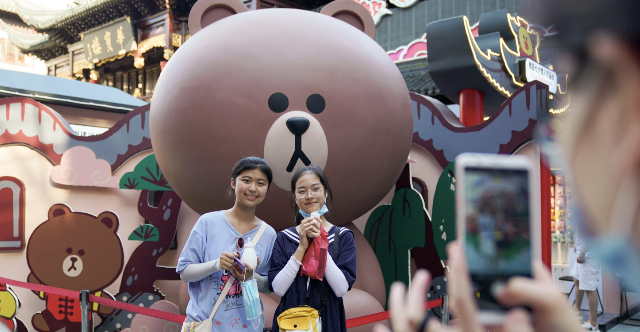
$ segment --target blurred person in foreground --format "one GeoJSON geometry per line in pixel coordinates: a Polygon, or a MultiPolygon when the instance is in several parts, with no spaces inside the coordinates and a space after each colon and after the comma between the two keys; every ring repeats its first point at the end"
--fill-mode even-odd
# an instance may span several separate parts
{"type": "MultiPolygon", "coordinates": [[[[621,0],[536,0],[528,3],[530,9],[542,15],[532,15],[531,21],[547,26],[556,24],[563,53],[555,62],[559,71],[569,73],[571,100],[570,112],[562,121],[563,127],[558,140],[560,151],[573,180],[580,204],[583,235],[588,238],[590,250],[597,251],[604,267],[619,274],[627,285],[640,289],[640,218],[638,207],[640,200],[640,25],[637,20],[640,15],[640,5],[637,1],[621,0]]],[[[448,287],[452,314],[456,319],[450,327],[444,327],[432,320],[423,328],[424,310],[422,305],[430,278],[428,272],[420,271],[414,276],[409,297],[405,299],[405,287],[398,282],[391,287],[389,302],[392,313],[392,327],[394,332],[435,331],[487,331],[477,324],[477,307],[472,292],[466,260],[460,246],[456,242],[448,246],[450,274],[448,287]]],[[[532,309],[531,316],[522,309],[514,308],[507,314],[502,331],[549,331],[578,332],[583,331],[566,299],[552,279],[547,268],[538,261],[534,268],[534,279],[513,278],[494,294],[500,302],[508,306],[526,305],[532,309]]],[[[377,325],[374,331],[383,332],[389,329],[377,325]]]]}

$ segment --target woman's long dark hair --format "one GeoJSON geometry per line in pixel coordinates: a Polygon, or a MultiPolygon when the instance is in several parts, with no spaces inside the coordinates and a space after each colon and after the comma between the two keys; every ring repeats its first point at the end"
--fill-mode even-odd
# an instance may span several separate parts
{"type": "MultiPolygon", "coordinates": [[[[299,169],[295,172],[291,180],[291,185],[290,200],[291,206],[294,211],[295,215],[295,224],[299,225],[304,218],[299,212],[299,209],[296,203],[296,184],[299,179],[304,175],[308,173],[312,174],[318,177],[326,193],[326,200],[325,204],[329,208],[333,200],[332,191],[327,178],[322,169],[318,167],[314,166],[307,166],[299,169]]],[[[329,211],[324,215],[326,219],[330,218],[329,211]]]]}
{"type": "MultiPolygon", "coordinates": [[[[253,156],[249,157],[246,157],[240,160],[233,166],[232,170],[231,177],[235,183],[236,178],[243,172],[247,170],[259,169],[263,173],[266,175],[268,182],[268,187],[269,189],[273,177],[271,168],[265,160],[258,157],[253,156]]],[[[232,187],[229,187],[227,191],[228,197],[232,197],[235,193],[232,187]]]]}

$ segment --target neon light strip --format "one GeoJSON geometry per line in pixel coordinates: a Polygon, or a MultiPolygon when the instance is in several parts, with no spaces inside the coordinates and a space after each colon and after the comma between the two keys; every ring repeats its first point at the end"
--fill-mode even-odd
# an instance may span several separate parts
{"type": "Polygon", "coordinates": [[[549,109],[549,112],[552,114],[556,115],[564,113],[565,111],[569,111],[570,109],[569,110],[570,103],[567,104],[567,105],[560,109],[549,109]]]}
{"type": "Polygon", "coordinates": [[[478,68],[484,75],[497,89],[508,97],[512,94],[504,88],[488,73],[477,59],[476,52],[480,53],[486,60],[491,60],[491,55],[500,56],[500,54],[490,51],[492,50],[487,49],[487,54],[485,54],[481,51],[474,38],[471,32],[468,19],[465,15],[463,18],[465,27],[465,31],[467,35],[471,50],[475,61],[478,68]]]}
{"type": "MultiPolygon", "coordinates": [[[[528,25],[529,27],[529,23],[517,15],[516,18],[512,17],[508,12],[507,14],[508,20],[510,20],[514,22],[517,26],[522,27],[520,21],[524,22],[527,26],[527,31],[528,33],[536,35],[538,37],[535,49],[535,59],[539,64],[538,48],[540,43],[539,42],[539,38],[538,34],[533,31],[529,30],[528,25]]],[[[512,24],[508,24],[514,36],[516,37],[517,41],[516,45],[517,49],[517,53],[511,52],[520,56],[520,50],[519,35],[514,32],[512,24]]]]}

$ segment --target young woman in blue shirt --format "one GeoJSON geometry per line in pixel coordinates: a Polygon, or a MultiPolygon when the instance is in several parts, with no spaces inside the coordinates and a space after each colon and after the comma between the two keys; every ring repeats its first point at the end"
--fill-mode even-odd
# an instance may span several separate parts
{"type": "Polygon", "coordinates": [[[272,249],[276,238],[276,233],[272,227],[268,225],[254,248],[259,259],[257,269],[247,264],[244,274],[234,263],[234,256],[240,258],[244,247],[257,233],[264,222],[255,216],[255,211],[258,205],[263,202],[273,178],[269,165],[262,159],[257,157],[247,157],[237,162],[232,171],[230,189],[235,196],[235,203],[231,209],[207,213],[201,216],[194,227],[180,256],[177,268],[182,280],[189,283],[190,300],[186,310],[187,322],[203,321],[208,318],[227,281],[232,274],[236,279],[213,318],[213,331],[263,331],[264,323],[263,316],[258,322],[248,321],[243,300],[243,292],[240,282],[251,279],[255,276],[259,291],[266,293],[270,293],[266,277],[269,269],[272,249]]]}

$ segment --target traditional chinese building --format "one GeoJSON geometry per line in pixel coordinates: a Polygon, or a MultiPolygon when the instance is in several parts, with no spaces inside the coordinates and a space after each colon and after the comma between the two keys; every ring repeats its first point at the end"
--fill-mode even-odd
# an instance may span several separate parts
{"type": "MultiPolygon", "coordinates": [[[[48,75],[94,82],[115,87],[144,100],[150,100],[161,69],[174,53],[190,36],[187,21],[189,12],[196,0],[136,0],[78,1],[74,7],[64,10],[54,11],[34,5],[27,6],[17,1],[1,0],[11,2],[17,15],[40,34],[35,37],[27,38],[16,30],[7,30],[8,37],[23,53],[32,54],[46,61],[48,75]]],[[[330,0],[244,0],[249,9],[282,8],[293,8],[311,10],[330,2],[330,0]]]]}
{"type": "MultiPolygon", "coordinates": [[[[67,10],[49,11],[32,6],[28,8],[16,2],[14,12],[39,33],[46,34],[27,40],[13,31],[8,31],[9,39],[19,46],[22,52],[34,55],[46,61],[49,75],[84,80],[115,87],[144,100],[150,100],[161,69],[174,52],[190,37],[187,21],[189,12],[196,0],[134,0],[129,2],[121,0],[99,1],[85,0],[67,10]]],[[[448,104],[453,104],[435,85],[428,73],[429,64],[426,46],[426,24],[442,19],[465,15],[472,24],[478,23],[481,14],[503,9],[514,15],[522,12],[521,0],[450,0],[444,1],[422,0],[355,0],[369,10],[377,26],[376,41],[387,51],[397,64],[404,77],[410,91],[437,98],[448,104]]],[[[331,0],[244,0],[249,9],[262,9],[280,7],[316,10],[331,0]]],[[[0,0],[10,3],[14,0],[0,0]]]]}
{"type": "Polygon", "coordinates": [[[33,56],[24,54],[19,47],[24,46],[19,44],[14,44],[8,38],[7,29],[14,31],[14,34],[22,36],[22,39],[39,38],[35,30],[27,25],[23,21],[16,13],[16,7],[12,0],[0,0],[0,69],[18,71],[41,74],[46,74],[45,63],[33,56]]]}

